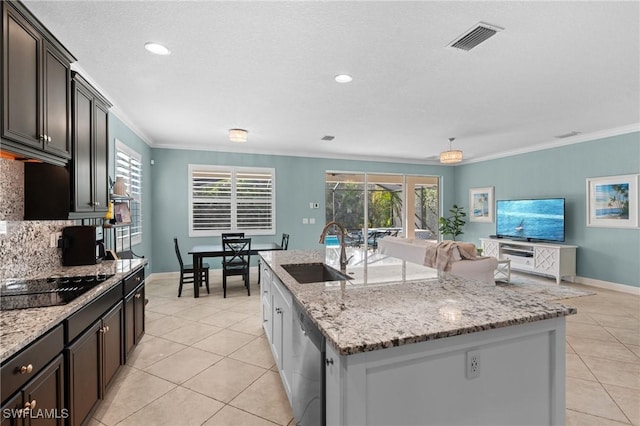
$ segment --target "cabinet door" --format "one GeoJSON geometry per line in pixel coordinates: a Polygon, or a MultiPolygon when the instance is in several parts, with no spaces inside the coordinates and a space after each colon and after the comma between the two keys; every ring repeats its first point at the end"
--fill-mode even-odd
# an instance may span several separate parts
{"type": "Polygon", "coordinates": [[[67,350],[69,377],[68,385],[69,391],[70,426],[80,425],[89,414],[102,396],[102,383],[101,374],[102,354],[101,321],[97,321],[85,332],[67,350]]]}
{"type": "Polygon", "coordinates": [[[65,424],[65,420],[68,413],[65,408],[64,391],[64,379],[63,356],[59,355],[46,369],[30,382],[23,392],[23,403],[35,401],[35,407],[31,415],[35,418],[30,418],[30,425],[42,425],[61,426],[65,424]],[[44,415],[45,412],[50,415],[44,415]]]}
{"type": "Polygon", "coordinates": [[[124,336],[124,341],[125,359],[136,345],[137,345],[144,334],[145,303],[144,292],[144,285],[141,285],[125,299],[124,309],[125,313],[124,336]]]}
{"type": "Polygon", "coordinates": [[[45,42],[44,47],[44,67],[43,71],[44,85],[44,103],[43,126],[45,135],[44,142],[44,150],[58,156],[71,159],[70,110],[70,71],[69,64],[59,57],[55,50],[45,42]]]}
{"type": "Polygon", "coordinates": [[[273,295],[272,303],[274,308],[273,319],[273,335],[272,346],[275,360],[280,372],[284,387],[287,394],[290,399],[293,368],[292,367],[292,320],[292,303],[291,296],[287,289],[273,276],[271,291],[273,295]]]}
{"type": "Polygon", "coordinates": [[[92,96],[75,83],[74,88],[73,119],[74,149],[73,168],[74,195],[72,203],[72,210],[75,212],[93,212],[94,208],[92,194],[93,178],[91,142],[92,96]]]}
{"type": "Polygon", "coordinates": [[[22,394],[18,393],[6,403],[2,407],[2,416],[0,416],[0,426],[19,426],[23,424],[22,418],[24,405],[22,401],[22,394]]]}
{"type": "Polygon", "coordinates": [[[100,103],[95,101],[94,106],[94,120],[95,130],[94,135],[95,139],[93,145],[95,154],[94,159],[95,168],[94,169],[93,201],[95,202],[94,210],[97,212],[106,212],[108,209],[108,145],[108,108],[100,103]]]}
{"type": "Polygon", "coordinates": [[[123,363],[123,327],[124,323],[123,312],[123,304],[121,302],[103,317],[103,325],[102,329],[103,345],[104,349],[103,354],[104,359],[103,366],[103,371],[104,391],[110,384],[115,375],[123,363]]]}
{"type": "Polygon", "coordinates": [[[40,125],[41,85],[39,79],[39,71],[42,59],[40,55],[42,39],[38,32],[7,3],[3,2],[3,50],[3,60],[4,64],[3,81],[4,96],[3,103],[3,137],[35,148],[42,148],[42,143],[40,136],[40,125]]]}
{"type": "Polygon", "coordinates": [[[136,292],[134,297],[135,303],[134,318],[134,322],[135,344],[137,345],[140,341],[144,334],[145,330],[145,289],[143,284],[136,292]]]}
{"type": "Polygon", "coordinates": [[[124,306],[125,319],[124,328],[124,339],[125,360],[135,345],[135,291],[125,299],[124,306]]]}

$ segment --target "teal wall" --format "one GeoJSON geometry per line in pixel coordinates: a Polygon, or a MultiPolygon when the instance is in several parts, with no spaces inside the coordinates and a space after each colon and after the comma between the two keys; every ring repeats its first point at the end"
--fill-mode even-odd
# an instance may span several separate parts
{"type": "MultiPolygon", "coordinates": [[[[640,287],[640,230],[586,227],[586,178],[640,173],[640,132],[627,134],[487,161],[458,166],[455,175],[455,201],[469,211],[468,193],[470,188],[495,186],[495,199],[533,198],[538,197],[566,197],[566,244],[577,245],[577,274],[583,277],[640,287]]],[[[461,239],[479,244],[479,239],[495,233],[495,223],[468,222],[464,228],[464,234],[461,239]]]]}
{"type": "MultiPolygon", "coordinates": [[[[544,197],[566,197],[566,244],[577,245],[577,275],[588,278],[640,287],[640,230],[586,227],[586,178],[640,173],[640,133],[637,132],[487,161],[451,167],[366,161],[343,160],[186,150],[152,149],[112,113],[110,117],[110,150],[114,153],[114,139],[118,139],[142,154],[144,167],[143,218],[143,243],[133,249],[150,260],[150,272],[170,272],[179,270],[171,239],[178,237],[184,257],[192,245],[218,242],[216,237],[191,238],[188,234],[188,164],[200,164],[267,167],[276,168],[276,236],[260,236],[253,239],[262,242],[277,240],[283,232],[291,234],[290,249],[318,248],[318,240],[324,221],[324,172],[330,170],[432,175],[442,177],[442,207],[446,212],[454,202],[468,210],[468,192],[470,188],[494,186],[496,199],[544,197]],[[302,225],[302,217],[315,217],[316,225],[302,225]],[[320,209],[309,209],[311,201],[320,203],[320,209]]],[[[479,244],[479,239],[495,233],[495,223],[467,222],[462,239],[479,244]]],[[[110,174],[114,177],[114,160],[110,158],[110,174]]],[[[210,264],[216,268],[219,262],[212,260],[210,264]]]]}
{"type": "Polygon", "coordinates": [[[152,240],[152,223],[151,200],[154,183],[151,174],[150,158],[152,150],[148,145],[117,117],[113,114],[109,114],[109,176],[115,180],[115,140],[118,139],[129,147],[137,152],[142,156],[143,172],[143,192],[142,196],[143,200],[142,204],[143,224],[143,232],[142,243],[138,245],[134,245],[132,249],[138,256],[143,256],[149,260],[150,271],[153,265],[152,240]]]}
{"type": "MultiPolygon", "coordinates": [[[[151,198],[153,246],[153,272],[178,271],[178,264],[173,247],[173,236],[178,237],[183,259],[191,246],[199,244],[219,244],[219,237],[188,237],[188,164],[228,165],[248,167],[271,167],[276,169],[276,236],[256,236],[251,238],[258,242],[279,241],[282,232],[290,234],[289,249],[319,248],[318,239],[325,221],[325,178],[324,174],[327,170],[414,174],[442,176],[445,186],[443,194],[445,206],[453,202],[453,180],[454,168],[450,167],[392,163],[249,154],[226,153],[207,151],[152,149],[152,157],[155,163],[152,167],[153,188],[151,198]],[[314,225],[302,225],[303,217],[317,219],[314,225]],[[309,202],[319,202],[320,209],[309,209],[309,202]]],[[[219,263],[216,259],[209,259],[208,263],[213,267],[218,267],[219,263]]]]}

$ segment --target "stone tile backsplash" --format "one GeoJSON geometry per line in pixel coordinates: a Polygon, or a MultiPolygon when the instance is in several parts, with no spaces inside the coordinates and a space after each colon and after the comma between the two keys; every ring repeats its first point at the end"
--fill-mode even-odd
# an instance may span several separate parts
{"type": "Polygon", "coordinates": [[[24,214],[24,162],[16,161],[0,158],[0,220],[5,221],[22,221],[24,214]]]}
{"type": "Polygon", "coordinates": [[[24,166],[22,162],[4,159],[0,159],[0,279],[13,278],[25,278],[43,276],[47,276],[52,268],[58,268],[61,264],[61,249],[50,247],[50,234],[57,232],[61,232],[64,227],[72,225],[76,222],[70,220],[56,221],[23,221],[24,211],[24,166]]]}

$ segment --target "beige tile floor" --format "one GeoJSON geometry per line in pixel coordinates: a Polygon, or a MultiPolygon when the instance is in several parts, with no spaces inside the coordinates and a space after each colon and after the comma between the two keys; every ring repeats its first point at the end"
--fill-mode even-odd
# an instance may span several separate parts
{"type": "MultiPolygon", "coordinates": [[[[292,414],[261,325],[258,290],[248,297],[239,279],[229,286],[227,299],[223,300],[218,278],[214,276],[211,295],[204,294],[198,299],[192,298],[192,289],[184,289],[182,298],[177,298],[177,280],[155,280],[147,284],[146,334],[94,415],[92,425],[275,425],[293,425],[292,414]]],[[[578,308],[579,313],[567,319],[566,425],[640,425],[640,297],[590,287],[597,295],[564,300],[578,308]]]]}

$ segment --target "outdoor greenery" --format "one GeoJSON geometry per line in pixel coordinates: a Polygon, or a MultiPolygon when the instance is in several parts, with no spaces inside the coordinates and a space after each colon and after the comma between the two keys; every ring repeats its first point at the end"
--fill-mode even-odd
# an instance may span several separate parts
{"type": "MultiPolygon", "coordinates": [[[[363,220],[365,191],[363,184],[359,183],[339,182],[341,183],[326,183],[326,221],[335,220],[342,224],[348,229],[362,229],[364,225],[363,220]]],[[[389,187],[377,184],[368,191],[368,228],[403,228],[402,190],[401,186],[389,187]]],[[[425,186],[416,189],[415,228],[428,230],[437,236],[438,218],[438,195],[437,188],[425,186]]]]}
{"type": "Polygon", "coordinates": [[[452,236],[452,240],[456,242],[456,237],[463,234],[462,228],[466,222],[464,219],[466,215],[462,208],[454,204],[450,210],[451,216],[447,218],[443,217],[440,217],[439,222],[439,230],[443,236],[450,235],[452,236]]]}

